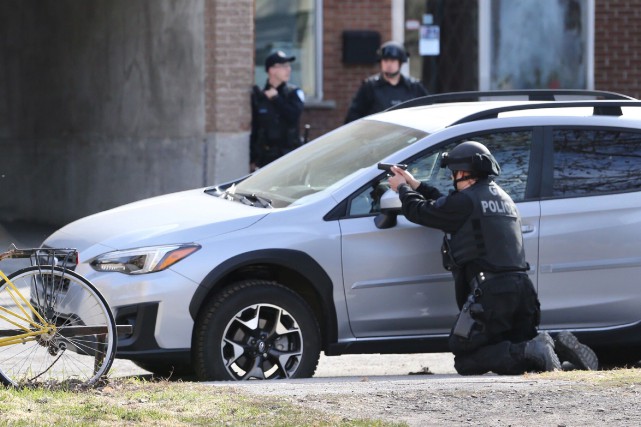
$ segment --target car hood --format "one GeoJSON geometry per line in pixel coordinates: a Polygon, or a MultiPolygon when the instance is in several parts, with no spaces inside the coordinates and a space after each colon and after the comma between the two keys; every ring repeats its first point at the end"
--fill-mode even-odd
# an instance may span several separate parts
{"type": "Polygon", "coordinates": [[[69,224],[60,229],[47,238],[44,244],[51,247],[72,247],[81,251],[98,244],[106,249],[124,249],[155,245],[194,242],[202,239],[248,227],[270,213],[272,210],[249,206],[212,196],[200,189],[181,192],[147,199],[122,206],[83,218],[69,224]]]}

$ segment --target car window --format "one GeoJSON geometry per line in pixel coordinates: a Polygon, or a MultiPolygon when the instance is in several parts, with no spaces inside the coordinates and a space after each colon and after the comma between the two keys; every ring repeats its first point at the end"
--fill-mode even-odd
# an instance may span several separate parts
{"type": "Polygon", "coordinates": [[[529,173],[530,156],[533,137],[533,132],[530,130],[520,130],[518,131],[510,131],[474,136],[472,139],[484,144],[491,152],[501,167],[501,173],[495,180],[510,196],[514,202],[519,202],[525,199],[526,186],[529,173]]]}
{"type": "Polygon", "coordinates": [[[641,133],[615,130],[567,129],[555,129],[553,133],[553,149],[554,153],[553,182],[552,194],[556,197],[574,197],[633,191],[638,191],[641,187],[641,133]]]}
{"type": "MultiPolygon", "coordinates": [[[[475,140],[485,145],[492,153],[501,167],[501,174],[495,181],[517,202],[524,200],[528,174],[528,170],[532,140],[532,130],[516,130],[469,135],[463,138],[452,140],[445,144],[429,149],[422,155],[407,162],[409,172],[420,181],[424,181],[440,190],[442,194],[447,194],[453,188],[450,171],[440,167],[440,161],[443,153],[450,151],[459,143],[470,140],[475,140]]],[[[358,192],[351,200],[349,211],[349,216],[359,216],[379,213],[379,198],[388,188],[387,179],[383,178],[358,192]]]]}
{"type": "Polygon", "coordinates": [[[431,153],[412,162],[409,168],[414,176],[421,181],[426,181],[431,185],[436,187],[444,194],[453,188],[451,177],[451,172],[447,169],[440,168],[440,160],[444,152],[450,151],[457,145],[465,141],[472,140],[482,143],[489,149],[501,167],[501,172],[496,181],[512,198],[516,202],[524,200],[527,181],[529,160],[531,148],[532,134],[530,130],[520,130],[479,134],[454,140],[440,147],[438,151],[431,153]]]}
{"type": "Polygon", "coordinates": [[[237,185],[234,190],[237,193],[253,195],[272,200],[272,207],[284,207],[296,202],[305,203],[302,199],[335,185],[359,169],[369,167],[395,152],[412,144],[426,136],[425,132],[393,124],[369,120],[358,120],[320,137],[261,169],[237,185]]]}

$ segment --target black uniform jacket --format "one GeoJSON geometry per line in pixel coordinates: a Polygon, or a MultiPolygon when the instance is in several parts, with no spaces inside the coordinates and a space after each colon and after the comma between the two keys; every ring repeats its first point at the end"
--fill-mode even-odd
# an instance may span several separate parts
{"type": "Polygon", "coordinates": [[[352,101],[347,114],[345,121],[347,123],[368,115],[383,111],[390,107],[415,98],[425,96],[428,94],[421,82],[413,78],[401,75],[399,83],[393,87],[380,73],[364,80],[352,101]]]}
{"type": "MultiPolygon", "coordinates": [[[[422,182],[414,192],[408,184],[403,184],[398,187],[399,196],[402,202],[402,213],[411,222],[444,231],[445,233],[454,234],[459,230],[472,213],[474,208],[472,200],[463,193],[455,191],[445,196],[437,189],[422,182]]],[[[458,271],[453,272],[455,283],[455,290],[457,305],[461,308],[469,292],[469,285],[465,271],[458,271]]]]}
{"type": "Polygon", "coordinates": [[[255,86],[251,97],[252,115],[250,142],[250,161],[261,167],[301,145],[299,129],[300,118],[304,107],[304,96],[301,89],[283,82],[277,89],[278,95],[269,100],[263,93],[270,87],[267,82],[263,90],[255,86]]]}
{"type": "Polygon", "coordinates": [[[453,257],[458,260],[450,267],[455,280],[457,303],[461,306],[470,291],[470,280],[481,271],[498,272],[526,271],[528,267],[525,261],[521,234],[520,217],[510,198],[494,183],[489,179],[480,179],[477,183],[465,190],[451,192],[448,196],[444,196],[435,188],[422,182],[415,192],[406,184],[398,187],[403,214],[412,222],[444,231],[453,257]],[[504,210],[497,204],[496,200],[505,202],[504,210]],[[472,225],[478,223],[477,229],[472,225]],[[487,203],[486,198],[491,200],[487,203]]]}

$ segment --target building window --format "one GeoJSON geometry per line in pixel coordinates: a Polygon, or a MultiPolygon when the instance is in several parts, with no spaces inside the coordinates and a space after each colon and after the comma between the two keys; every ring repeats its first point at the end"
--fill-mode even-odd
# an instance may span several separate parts
{"type": "Polygon", "coordinates": [[[593,74],[594,0],[541,0],[535,1],[491,0],[480,2],[480,85],[481,90],[508,89],[553,89],[557,88],[580,89],[593,89],[593,74]]]}
{"type": "Polygon", "coordinates": [[[266,79],[266,73],[264,69],[264,62],[266,57],[275,50],[283,50],[286,54],[295,56],[296,60],[292,64],[292,72],[290,83],[302,88],[307,98],[311,100],[322,100],[322,81],[321,76],[322,62],[321,49],[322,41],[321,22],[322,0],[256,0],[255,25],[255,79],[257,84],[262,86],[266,79]]]}

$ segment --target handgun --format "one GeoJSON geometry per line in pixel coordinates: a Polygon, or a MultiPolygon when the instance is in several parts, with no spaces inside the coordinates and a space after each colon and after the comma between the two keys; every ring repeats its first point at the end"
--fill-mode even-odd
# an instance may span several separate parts
{"type": "Polygon", "coordinates": [[[401,169],[405,170],[409,167],[408,166],[407,164],[403,164],[383,163],[378,163],[378,169],[387,171],[388,173],[392,174],[391,167],[395,166],[401,169]]]}

